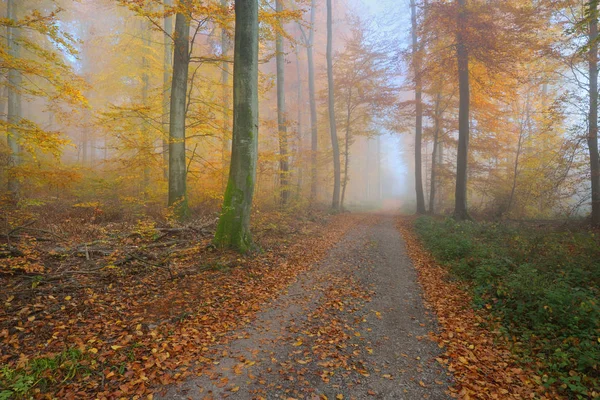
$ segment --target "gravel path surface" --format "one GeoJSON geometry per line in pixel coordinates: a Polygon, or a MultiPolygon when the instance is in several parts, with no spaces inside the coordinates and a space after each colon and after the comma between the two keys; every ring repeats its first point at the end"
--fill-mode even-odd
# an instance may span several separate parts
{"type": "Polygon", "coordinates": [[[440,352],[436,344],[429,340],[428,332],[436,329],[435,323],[424,306],[415,270],[405,252],[403,240],[395,227],[395,217],[387,215],[368,216],[337,245],[322,262],[294,284],[267,309],[259,313],[255,322],[244,331],[235,332],[228,345],[217,348],[211,370],[182,384],[166,388],[154,398],[174,399],[447,399],[445,392],[452,379],[435,360],[440,352]]]}

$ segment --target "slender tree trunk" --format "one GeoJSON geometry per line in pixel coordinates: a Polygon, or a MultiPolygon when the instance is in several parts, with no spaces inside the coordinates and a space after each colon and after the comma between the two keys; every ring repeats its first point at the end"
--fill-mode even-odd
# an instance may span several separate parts
{"type": "MultiPolygon", "coordinates": [[[[142,123],[142,132],[144,140],[142,152],[144,166],[142,187],[144,199],[148,197],[148,187],[150,183],[150,168],[152,143],[150,139],[150,131],[148,121],[146,117],[144,117],[142,123]]],[[[148,107],[148,100],[150,73],[149,69],[150,67],[147,57],[144,55],[142,58],[142,103],[144,107],[148,107]]],[[[150,46],[150,26],[146,23],[142,23],[141,27],[144,47],[145,46],[148,50],[150,46]]]]}
{"type": "MultiPolygon", "coordinates": [[[[170,127],[169,123],[171,88],[171,78],[173,59],[173,45],[171,36],[173,33],[173,17],[170,15],[164,18],[164,31],[163,84],[162,118],[163,134],[162,146],[163,166],[163,177],[168,180],[169,160],[169,131],[170,127]]],[[[167,10],[172,6],[173,0],[164,0],[165,11],[167,10]]]]}
{"type": "Polygon", "coordinates": [[[326,54],[327,62],[328,86],[328,103],[329,109],[330,131],[332,146],[334,170],[334,184],[332,204],[332,208],[336,211],[340,209],[340,190],[341,172],[340,153],[336,127],[335,108],[334,83],[332,53],[333,55],[333,45],[332,38],[333,34],[332,23],[332,0],[327,0],[327,50],[326,54]]]}
{"type": "Polygon", "coordinates": [[[8,88],[7,80],[2,84],[2,88],[0,88],[0,117],[4,120],[6,120],[6,114],[5,116],[7,102],[8,88]]]}
{"type": "Polygon", "coordinates": [[[185,130],[186,118],[187,83],[188,79],[189,55],[189,19],[187,15],[180,13],[176,14],[175,29],[174,56],[170,109],[169,166],[169,206],[174,208],[175,216],[180,219],[186,218],[189,214],[187,203],[186,176],[185,130]]]}
{"type": "Polygon", "coordinates": [[[415,126],[415,183],[417,206],[417,214],[423,214],[426,212],[423,186],[422,159],[422,137],[423,115],[422,92],[421,66],[418,40],[416,0],[410,0],[411,11],[412,33],[412,56],[413,70],[415,82],[416,125],[415,126]]]}
{"type": "Polygon", "coordinates": [[[600,226],[600,159],[598,149],[598,19],[597,0],[590,2],[590,11],[591,19],[589,25],[589,38],[590,46],[589,63],[590,95],[589,128],[588,144],[590,155],[591,187],[592,197],[592,225],[596,227],[600,226]]]}
{"type": "Polygon", "coordinates": [[[466,10],[466,0],[457,0],[459,8],[457,39],[457,54],[459,89],[459,134],[457,154],[457,166],[454,215],[457,220],[463,220],[470,219],[467,208],[467,178],[468,150],[470,125],[470,94],[468,50],[464,39],[465,29],[465,25],[467,21],[466,10]]]}
{"type": "Polygon", "coordinates": [[[314,29],[316,10],[316,0],[311,0],[310,26],[309,39],[307,45],[308,74],[309,86],[309,95],[311,122],[311,202],[316,201],[317,193],[318,172],[317,165],[318,139],[316,97],[314,63],[313,57],[314,35],[314,29]]]}
{"type": "Polygon", "coordinates": [[[435,209],[435,205],[436,189],[438,158],[439,139],[441,126],[440,127],[441,111],[441,95],[438,91],[436,97],[434,109],[434,118],[433,147],[432,154],[431,175],[429,203],[429,213],[434,215],[435,209]]]}
{"type": "Polygon", "coordinates": [[[299,51],[296,45],[295,50],[297,78],[297,139],[296,162],[302,164],[297,167],[298,174],[297,187],[297,197],[300,198],[302,191],[304,170],[303,166],[302,158],[301,158],[303,150],[303,139],[302,102],[303,97],[302,88],[302,76],[300,68],[299,51]]]}
{"type": "Polygon", "coordinates": [[[233,98],[233,128],[231,165],[228,183],[224,198],[224,202],[215,237],[215,244],[221,247],[230,247],[242,252],[246,252],[254,248],[251,236],[249,224],[256,177],[258,143],[258,0],[235,0],[235,15],[236,19],[233,82],[234,91],[233,98]]]}
{"type": "MultiPolygon", "coordinates": [[[[276,36],[276,59],[277,81],[277,101],[278,129],[280,153],[279,169],[280,181],[280,201],[282,205],[286,205],[289,198],[289,174],[288,151],[287,126],[286,117],[285,90],[285,58],[283,37],[279,31],[276,36]]],[[[276,0],[276,9],[277,13],[283,12],[282,0],[276,0]]],[[[283,30],[283,25],[279,27],[283,30]]]]}
{"type": "MultiPolygon", "coordinates": [[[[230,149],[231,149],[230,140],[230,129],[229,112],[230,102],[229,98],[230,94],[229,87],[229,63],[224,60],[221,64],[222,72],[221,77],[223,104],[222,149],[221,157],[222,165],[222,190],[225,190],[226,180],[227,175],[230,149]]],[[[225,27],[221,31],[221,47],[222,57],[226,57],[229,51],[229,39],[225,27]]],[[[227,6],[227,0],[221,0],[221,7],[225,9],[227,6]]]]}
{"type": "Polygon", "coordinates": [[[344,206],[346,190],[349,179],[349,155],[350,151],[351,131],[351,108],[352,88],[350,87],[348,91],[347,105],[346,126],[345,134],[344,153],[345,160],[344,161],[344,179],[342,184],[341,205],[341,209],[344,209],[344,206]]]}
{"type": "Polygon", "coordinates": [[[511,211],[515,196],[518,178],[519,166],[520,158],[526,129],[527,129],[529,125],[530,113],[530,107],[529,92],[527,95],[525,114],[526,112],[525,122],[520,124],[519,131],[519,135],[515,161],[513,168],[513,177],[511,191],[506,211],[507,215],[511,211]]]}
{"type": "MultiPolygon", "coordinates": [[[[9,168],[12,169],[21,163],[20,157],[19,132],[15,127],[19,125],[22,118],[21,99],[20,88],[22,79],[20,70],[11,68],[8,72],[7,121],[11,126],[8,130],[7,141],[10,152],[9,161],[9,168]]],[[[20,51],[19,39],[20,35],[19,28],[13,27],[8,27],[8,51],[10,56],[15,59],[19,57],[20,51]]],[[[12,170],[8,174],[8,189],[11,194],[16,197],[19,193],[19,183],[12,170]]],[[[12,21],[17,21],[17,0],[7,0],[7,18],[12,21]]]]}

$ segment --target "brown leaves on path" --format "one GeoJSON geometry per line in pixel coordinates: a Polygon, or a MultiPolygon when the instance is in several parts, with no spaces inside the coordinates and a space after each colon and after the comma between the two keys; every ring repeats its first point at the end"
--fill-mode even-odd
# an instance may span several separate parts
{"type": "MultiPolygon", "coordinates": [[[[62,398],[146,398],[156,386],[179,381],[195,373],[199,373],[216,358],[212,349],[228,340],[229,333],[249,323],[264,305],[278,296],[298,275],[311,267],[356,223],[356,216],[340,215],[330,219],[325,227],[323,223],[296,223],[297,231],[263,237],[261,243],[267,250],[261,253],[247,256],[211,250],[208,239],[199,241],[197,245],[179,252],[171,265],[175,279],[170,279],[164,270],[156,269],[140,274],[122,275],[99,286],[87,273],[80,276],[94,284],[87,287],[86,281],[80,281],[74,290],[51,294],[30,289],[26,297],[13,296],[0,314],[0,364],[30,374],[29,362],[42,357],[51,358],[73,348],[80,350],[81,357],[44,374],[46,386],[43,390],[36,388],[30,394],[37,397],[48,396],[62,398]],[[58,371],[72,365],[69,375],[58,371]]],[[[278,220],[285,225],[269,229],[280,231],[286,227],[285,220],[278,220]]]]}
{"type": "Polygon", "coordinates": [[[495,331],[491,331],[485,327],[494,324],[490,316],[482,311],[476,311],[471,307],[472,299],[460,284],[449,280],[447,270],[437,264],[422,246],[413,231],[413,218],[399,218],[398,227],[406,243],[408,253],[417,269],[419,281],[423,288],[426,302],[435,312],[441,327],[439,334],[430,334],[440,347],[445,349],[444,355],[437,360],[454,374],[456,385],[450,389],[453,396],[465,399],[549,399],[560,398],[556,393],[543,387],[539,376],[531,369],[518,362],[517,358],[510,350],[510,345],[505,338],[495,331]]]}

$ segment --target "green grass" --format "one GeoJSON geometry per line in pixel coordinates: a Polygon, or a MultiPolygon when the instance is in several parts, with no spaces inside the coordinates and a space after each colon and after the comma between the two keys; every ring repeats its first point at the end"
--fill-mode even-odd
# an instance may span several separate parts
{"type": "Polygon", "coordinates": [[[450,218],[443,221],[421,216],[415,223],[416,230],[426,247],[439,262],[449,267],[453,275],[470,283],[473,296],[473,306],[490,308],[495,315],[500,317],[505,331],[518,345],[514,347],[525,362],[531,361],[540,366],[544,382],[548,385],[554,384],[569,398],[590,398],[593,391],[600,394],[600,243],[592,232],[575,232],[517,227],[493,223],[456,222],[450,218]]]}
{"type": "Polygon", "coordinates": [[[52,357],[46,357],[31,359],[27,363],[23,368],[12,368],[7,365],[0,365],[0,400],[32,398],[33,393],[38,390],[43,392],[50,386],[56,383],[66,383],[70,381],[79,374],[89,375],[91,372],[87,365],[88,361],[82,352],[76,349],[68,349],[52,357]]]}

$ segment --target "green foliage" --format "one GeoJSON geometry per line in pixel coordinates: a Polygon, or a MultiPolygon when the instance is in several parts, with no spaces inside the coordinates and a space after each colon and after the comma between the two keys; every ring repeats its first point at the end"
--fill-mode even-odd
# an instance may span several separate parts
{"type": "Polygon", "coordinates": [[[6,365],[0,365],[0,385],[3,389],[0,392],[0,400],[28,398],[36,388],[43,391],[48,385],[59,381],[64,383],[70,381],[79,374],[90,375],[90,370],[87,366],[88,362],[82,352],[76,349],[68,349],[52,357],[45,357],[32,359],[28,361],[24,367],[14,369],[6,365]]]}
{"type": "Polygon", "coordinates": [[[416,229],[427,248],[438,261],[448,266],[455,276],[470,283],[475,307],[485,307],[501,318],[507,333],[525,345],[518,347],[525,359],[533,359],[542,366],[545,384],[556,384],[572,398],[585,398],[600,388],[600,304],[600,247],[593,233],[560,231],[513,227],[501,224],[480,224],[472,222],[457,222],[451,219],[439,221],[429,217],[420,217],[415,224],[416,229]]]}

